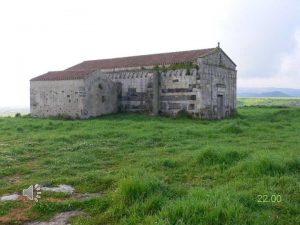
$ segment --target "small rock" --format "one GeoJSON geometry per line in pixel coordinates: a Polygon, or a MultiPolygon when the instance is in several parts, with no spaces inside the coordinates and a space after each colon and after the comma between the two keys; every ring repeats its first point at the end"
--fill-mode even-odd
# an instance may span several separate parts
{"type": "Polygon", "coordinates": [[[45,182],[40,184],[41,187],[48,187],[52,185],[53,183],[53,181],[49,180],[51,181],[47,181],[45,182]]]}
{"type": "Polygon", "coordinates": [[[86,199],[96,197],[101,197],[104,195],[101,193],[86,193],[80,194],[82,193],[78,193],[73,196],[77,199],[86,199]]]}
{"type": "Polygon", "coordinates": [[[66,185],[62,184],[64,185],[60,185],[57,187],[42,187],[41,190],[46,191],[61,192],[68,193],[72,194],[73,193],[75,189],[71,186],[70,185],[66,185]]]}
{"type": "Polygon", "coordinates": [[[0,198],[0,201],[13,201],[18,200],[18,199],[20,195],[16,194],[11,194],[13,195],[5,195],[0,198]]]}

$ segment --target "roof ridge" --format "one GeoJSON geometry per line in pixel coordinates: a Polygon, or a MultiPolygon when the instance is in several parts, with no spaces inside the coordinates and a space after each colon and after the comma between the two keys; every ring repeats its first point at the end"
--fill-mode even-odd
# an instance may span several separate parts
{"type": "Polygon", "coordinates": [[[183,62],[194,61],[198,58],[208,55],[218,50],[218,48],[208,48],[204,49],[200,49],[173,52],[157,53],[153,54],[139,55],[122,57],[91,60],[84,61],[71,67],[65,70],[72,70],[92,68],[103,69],[126,68],[135,67],[150,66],[171,64],[183,62]]]}
{"type": "Polygon", "coordinates": [[[48,71],[47,73],[63,72],[84,72],[95,71],[98,69],[72,69],[68,70],[60,70],[48,71]]]}
{"type": "Polygon", "coordinates": [[[169,54],[186,53],[190,52],[203,51],[210,50],[212,51],[217,49],[217,47],[215,47],[213,48],[198,49],[190,50],[178,51],[170,52],[154,53],[149,54],[135,55],[127,56],[117,57],[105,58],[99,59],[85,60],[82,62],[89,62],[94,61],[107,60],[120,59],[136,57],[151,56],[160,55],[169,54]]]}

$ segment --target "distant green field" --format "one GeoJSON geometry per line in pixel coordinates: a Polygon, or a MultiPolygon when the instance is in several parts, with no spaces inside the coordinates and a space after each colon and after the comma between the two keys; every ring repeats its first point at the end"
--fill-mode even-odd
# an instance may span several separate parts
{"type": "Polygon", "coordinates": [[[16,115],[16,113],[14,112],[0,112],[0,117],[12,117],[16,115]]]}
{"type": "Polygon", "coordinates": [[[20,115],[25,115],[29,113],[29,109],[25,108],[6,108],[0,107],[0,117],[3,117],[14,116],[18,113],[22,114],[20,115]]]}
{"type": "Polygon", "coordinates": [[[79,120],[41,119],[27,117],[13,118],[0,118],[0,194],[18,192],[32,184],[53,181],[53,185],[64,184],[74,185],[77,193],[102,193],[102,197],[93,197],[89,199],[77,199],[73,196],[53,194],[44,195],[38,203],[30,202],[0,202],[0,221],[10,218],[12,224],[22,224],[24,220],[47,219],[59,212],[77,209],[88,213],[73,219],[72,224],[121,224],[176,225],[217,224],[248,225],[252,224],[293,225],[300,224],[300,149],[300,108],[242,107],[235,118],[218,121],[210,121],[185,118],[176,118],[156,117],[139,114],[119,114],[101,117],[97,119],[79,120]]]}
{"type": "Polygon", "coordinates": [[[247,106],[275,106],[294,107],[300,107],[300,97],[250,97],[248,98],[244,97],[242,98],[238,98],[237,104],[238,102],[238,107],[247,106]]]}

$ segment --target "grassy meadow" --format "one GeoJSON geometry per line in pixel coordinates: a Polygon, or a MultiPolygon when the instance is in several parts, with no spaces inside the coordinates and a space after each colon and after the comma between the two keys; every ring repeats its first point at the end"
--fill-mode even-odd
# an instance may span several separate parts
{"type": "Polygon", "coordinates": [[[246,106],[272,106],[291,107],[300,107],[300,97],[239,97],[237,103],[239,107],[246,106]]]}
{"type": "Polygon", "coordinates": [[[21,224],[26,220],[47,220],[56,213],[76,209],[88,213],[72,219],[72,224],[100,224],[193,225],[230,224],[234,225],[271,224],[294,225],[300,222],[300,108],[253,107],[241,107],[234,118],[220,121],[209,121],[182,117],[178,118],[156,117],[139,114],[119,114],[81,121],[77,120],[43,119],[24,117],[12,118],[0,117],[0,196],[6,193],[18,192],[32,184],[53,181],[52,185],[67,184],[74,186],[77,193],[103,193],[89,199],[81,199],[65,194],[42,193],[42,199],[37,203],[25,200],[14,202],[0,202],[0,221],[10,224],[21,224]]]}

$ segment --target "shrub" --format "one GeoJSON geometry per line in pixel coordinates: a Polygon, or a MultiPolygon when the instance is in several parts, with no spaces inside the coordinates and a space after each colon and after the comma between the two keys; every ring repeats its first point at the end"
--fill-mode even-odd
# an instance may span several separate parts
{"type": "Polygon", "coordinates": [[[15,116],[16,118],[21,117],[21,113],[16,113],[15,116]]]}

